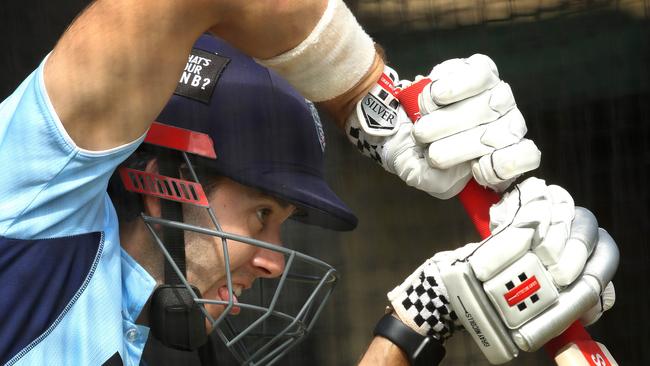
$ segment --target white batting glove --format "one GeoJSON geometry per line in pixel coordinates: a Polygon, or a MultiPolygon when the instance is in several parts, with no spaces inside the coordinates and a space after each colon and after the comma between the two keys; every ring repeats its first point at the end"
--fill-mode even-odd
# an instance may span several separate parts
{"type": "Polygon", "coordinates": [[[596,219],[588,210],[574,206],[571,196],[559,186],[547,186],[542,180],[531,178],[514,187],[491,211],[492,235],[480,243],[467,245],[454,251],[439,253],[427,261],[403,283],[388,293],[388,299],[402,321],[421,334],[445,338],[458,323],[468,330],[489,361],[494,364],[504,363],[517,356],[519,350],[534,351],[559,334],[579,317],[586,324],[598,318],[604,309],[613,304],[613,287],[607,287],[618,265],[618,250],[612,238],[603,230],[598,228],[596,219]],[[607,305],[601,304],[601,295],[605,298],[607,305]]]}
{"type": "Polygon", "coordinates": [[[539,166],[541,154],[533,142],[524,138],[527,129],[523,116],[516,106],[513,94],[508,84],[500,80],[497,68],[493,61],[485,55],[476,54],[466,59],[452,59],[435,66],[428,77],[432,81],[422,91],[418,99],[419,110],[422,117],[416,124],[413,130],[413,136],[419,144],[428,144],[427,160],[433,168],[446,169],[470,161],[472,165],[472,173],[476,181],[483,186],[488,186],[498,191],[502,191],[518,176],[539,166]]]}
{"type": "Polygon", "coordinates": [[[348,138],[358,149],[363,154],[371,158],[381,165],[385,170],[398,176],[409,185],[424,191],[438,198],[450,198],[461,190],[470,178],[471,170],[469,163],[463,164],[447,169],[432,168],[427,162],[424,150],[425,146],[416,143],[411,133],[413,124],[396,98],[399,82],[397,72],[386,66],[380,80],[357,105],[355,110],[346,122],[345,131],[348,138]]]}
{"type": "Polygon", "coordinates": [[[397,175],[409,185],[442,199],[453,197],[461,190],[473,175],[479,184],[490,187],[498,191],[505,189],[516,177],[539,166],[540,152],[532,141],[523,139],[526,129],[524,120],[516,106],[509,86],[499,80],[495,64],[485,55],[475,55],[467,59],[455,59],[446,61],[435,67],[427,78],[419,77],[416,82],[400,81],[396,72],[385,66],[384,74],[378,82],[358,104],[346,124],[346,133],[349,139],[363,154],[372,158],[379,163],[388,171],[397,175]],[[413,126],[411,121],[419,118],[418,122],[413,126]],[[404,105],[397,101],[398,94],[404,105]]]}

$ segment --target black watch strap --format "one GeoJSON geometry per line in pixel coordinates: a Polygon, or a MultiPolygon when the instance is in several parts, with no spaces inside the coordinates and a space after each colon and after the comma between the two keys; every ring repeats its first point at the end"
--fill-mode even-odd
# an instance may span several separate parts
{"type": "Polygon", "coordinates": [[[431,366],[438,365],[446,353],[445,349],[440,341],[432,337],[423,336],[411,329],[398,319],[390,314],[385,314],[377,324],[374,330],[374,335],[383,337],[389,340],[401,349],[407,356],[410,362],[411,366],[431,366]]]}

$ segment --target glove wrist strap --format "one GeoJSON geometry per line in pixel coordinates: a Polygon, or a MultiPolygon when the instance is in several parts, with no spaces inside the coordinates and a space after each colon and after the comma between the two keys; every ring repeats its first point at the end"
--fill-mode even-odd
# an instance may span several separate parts
{"type": "Polygon", "coordinates": [[[383,316],[377,324],[373,333],[376,336],[380,336],[389,340],[404,352],[412,366],[438,365],[446,353],[445,349],[440,341],[432,337],[423,336],[411,329],[390,313],[383,316]]]}

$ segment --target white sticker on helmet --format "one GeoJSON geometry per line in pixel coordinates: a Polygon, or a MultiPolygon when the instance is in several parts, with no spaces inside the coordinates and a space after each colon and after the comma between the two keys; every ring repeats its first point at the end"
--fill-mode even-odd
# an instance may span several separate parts
{"type": "Polygon", "coordinates": [[[314,125],[315,125],[318,138],[322,151],[325,152],[326,144],[325,135],[320,118],[319,114],[314,104],[310,100],[305,99],[306,103],[309,105],[310,109],[313,119],[314,125]]]}

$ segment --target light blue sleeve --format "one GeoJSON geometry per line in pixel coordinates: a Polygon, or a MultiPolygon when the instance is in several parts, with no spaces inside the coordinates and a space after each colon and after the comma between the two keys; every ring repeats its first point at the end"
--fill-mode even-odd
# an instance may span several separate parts
{"type": "Polygon", "coordinates": [[[142,141],[143,137],[129,144],[105,151],[92,152],[78,148],[67,134],[52,105],[46,91],[43,79],[44,61],[0,106],[0,236],[19,239],[52,238],[103,230],[107,213],[106,206],[111,204],[106,193],[108,180],[115,168],[133,152],[142,141]]]}

